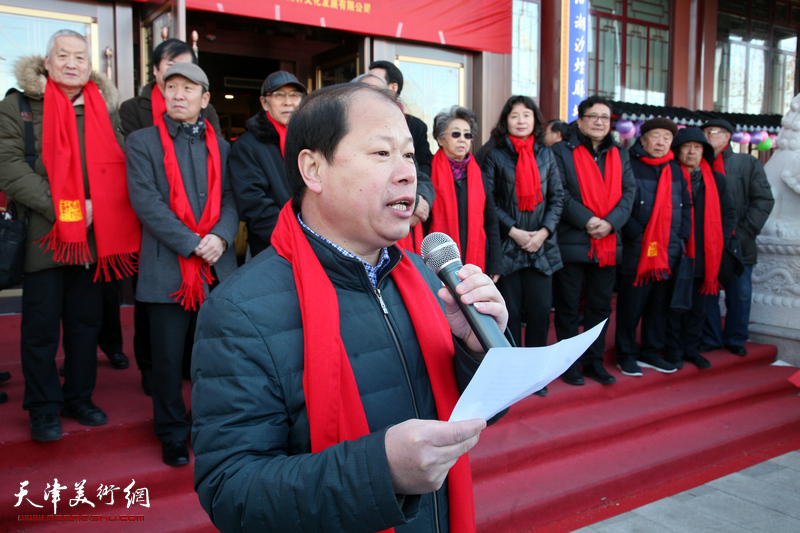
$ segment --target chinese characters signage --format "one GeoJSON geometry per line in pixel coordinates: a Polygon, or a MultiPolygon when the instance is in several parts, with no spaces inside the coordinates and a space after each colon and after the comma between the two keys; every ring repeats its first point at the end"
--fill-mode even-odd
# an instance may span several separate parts
{"type": "MultiPolygon", "coordinates": [[[[61,484],[58,479],[54,478],[53,483],[47,483],[45,489],[40,493],[29,486],[29,480],[20,482],[19,492],[15,493],[16,502],[14,506],[20,510],[37,513],[48,511],[52,504],[52,516],[62,515],[65,510],[69,513],[99,512],[100,507],[115,505],[115,492],[117,492],[117,499],[129,509],[135,505],[150,508],[149,490],[145,487],[137,487],[134,479],[124,488],[113,485],[107,485],[102,483],[96,488],[87,488],[85,479],[70,486],[61,484]],[[85,493],[89,490],[89,496],[85,493]]],[[[42,515],[20,515],[20,520],[44,519],[42,515]]]]}
{"type": "Polygon", "coordinates": [[[589,0],[569,0],[569,9],[568,18],[569,22],[568,41],[569,47],[567,69],[568,73],[567,80],[567,121],[570,122],[578,118],[578,106],[587,96],[588,28],[589,21],[588,14],[588,6],[589,0]]]}
{"type": "Polygon", "coordinates": [[[339,29],[363,34],[422,41],[475,50],[506,54],[511,54],[512,0],[463,0],[458,3],[423,0],[406,0],[402,2],[387,0],[276,0],[261,2],[254,2],[250,0],[186,0],[187,9],[229,13],[244,16],[339,29]]]}

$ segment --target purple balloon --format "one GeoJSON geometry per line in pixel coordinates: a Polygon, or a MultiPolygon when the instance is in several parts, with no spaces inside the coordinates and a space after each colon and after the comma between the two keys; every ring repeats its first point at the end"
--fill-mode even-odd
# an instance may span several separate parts
{"type": "Polygon", "coordinates": [[[750,139],[750,143],[755,144],[759,144],[763,141],[765,137],[764,138],[763,132],[754,132],[753,134],[752,132],[750,139]]]}
{"type": "Polygon", "coordinates": [[[741,140],[738,142],[741,144],[749,144],[751,140],[751,134],[747,132],[743,132],[741,140]]]}
{"type": "Polygon", "coordinates": [[[635,136],[639,136],[641,127],[644,123],[644,121],[637,121],[634,123],[635,129],[635,136]]]}
{"type": "Polygon", "coordinates": [[[741,143],[743,135],[743,132],[738,131],[734,133],[733,133],[731,137],[731,142],[740,143],[741,143]]]}
{"type": "Polygon", "coordinates": [[[634,127],[632,126],[630,130],[628,132],[624,133],[620,133],[620,137],[623,139],[629,139],[633,138],[636,132],[634,127]]]}
{"type": "MultiPolygon", "coordinates": [[[[632,131],[634,131],[635,127],[633,122],[629,120],[619,120],[616,124],[616,129],[618,133],[622,136],[632,131]]],[[[625,138],[630,138],[628,137],[622,137],[625,138]]]]}

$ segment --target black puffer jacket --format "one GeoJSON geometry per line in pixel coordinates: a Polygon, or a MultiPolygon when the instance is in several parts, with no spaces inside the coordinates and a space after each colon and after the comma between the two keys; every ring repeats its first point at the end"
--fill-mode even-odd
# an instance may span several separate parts
{"type": "Polygon", "coordinates": [[[515,186],[518,155],[510,140],[506,137],[492,148],[485,151],[482,158],[481,167],[486,186],[494,198],[500,230],[501,248],[503,265],[501,274],[506,275],[531,266],[546,275],[551,275],[563,266],[557,242],[556,229],[562,213],[564,194],[557,164],[550,149],[538,142],[534,143],[533,150],[540,176],[543,201],[532,211],[519,211],[515,186]],[[508,234],[512,227],[528,231],[535,231],[546,227],[550,234],[536,253],[527,253],[508,234]]]}
{"type": "Polygon", "coordinates": [[[267,248],[281,209],[291,197],[285,170],[284,159],[281,153],[279,134],[263,110],[246,121],[247,132],[240,136],[232,146],[228,162],[228,170],[240,218],[247,224],[248,242],[253,256],[267,248]]]}
{"type": "Polygon", "coordinates": [[[643,234],[650,220],[654,208],[659,181],[664,165],[669,165],[672,173],[672,215],[670,223],[670,234],[668,250],[670,267],[673,272],[691,234],[692,206],[690,193],[681,166],[675,160],[659,165],[649,165],[641,161],[641,157],[650,157],[642,146],[639,138],[630,150],[631,164],[636,183],[636,193],[630,218],[622,228],[623,256],[621,273],[631,275],[636,274],[640,258],[643,234]]]}
{"type": "MultiPolygon", "coordinates": [[[[365,532],[395,527],[397,532],[449,532],[447,488],[421,496],[407,496],[400,505],[391,483],[383,439],[388,426],[413,418],[437,419],[430,381],[409,314],[392,277],[385,272],[379,281],[380,294],[388,310],[385,314],[361,263],[346,257],[306,231],[309,242],[335,288],[339,303],[342,339],[350,359],[371,433],[312,454],[303,386],[304,353],[302,324],[291,264],[270,248],[235,272],[212,293],[199,312],[193,356],[192,443],[195,454],[195,485],[201,503],[221,531],[322,531],[365,532]]],[[[478,365],[456,342],[454,365],[459,388],[463,391],[478,365]]],[[[411,258],[434,294],[442,284],[424,264],[420,257],[412,254],[411,258]]],[[[389,248],[393,266],[401,259],[398,247],[389,248]]]]}
{"type": "MultiPolygon", "coordinates": [[[[636,188],[635,181],[631,169],[628,151],[616,143],[610,134],[600,143],[595,152],[592,142],[579,131],[576,124],[571,124],[564,134],[562,141],[553,145],[552,149],[562,177],[564,188],[564,205],[563,214],[558,227],[558,242],[563,261],[567,263],[597,263],[599,259],[590,256],[591,240],[585,228],[586,224],[595,214],[583,204],[572,151],[581,145],[585,146],[594,157],[602,174],[605,170],[605,163],[608,152],[614,147],[618,148],[622,171],[622,197],[616,205],[605,218],[613,227],[613,232],[619,232],[630,215],[636,188]]],[[[619,258],[622,244],[618,234],[617,243],[619,258]]]]}
{"type": "Polygon", "coordinates": [[[725,169],[725,176],[736,210],[736,234],[741,244],[742,253],[745,265],[753,265],[757,263],[757,249],[755,240],[766,222],[774,206],[774,198],[768,181],[762,165],[757,159],[747,154],[734,154],[729,145],[722,153],[725,169]]]}

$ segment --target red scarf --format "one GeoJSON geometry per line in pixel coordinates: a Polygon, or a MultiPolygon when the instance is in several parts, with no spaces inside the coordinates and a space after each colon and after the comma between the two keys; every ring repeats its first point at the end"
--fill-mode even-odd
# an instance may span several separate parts
{"type": "Polygon", "coordinates": [[[270,113],[265,111],[266,115],[268,119],[272,124],[275,128],[279,136],[279,140],[281,153],[284,158],[285,156],[284,152],[285,150],[285,143],[287,131],[287,126],[284,125],[276,121],[270,114],[270,113]]]}
{"type": "MultiPolygon", "coordinates": [[[[200,221],[197,222],[187,196],[181,173],[175,153],[174,143],[163,120],[157,125],[164,151],[164,164],[170,190],[170,208],[187,227],[202,238],[208,234],[219,219],[221,207],[221,162],[218,141],[211,125],[206,119],[205,143],[208,151],[207,164],[207,185],[208,191],[207,200],[200,221]]],[[[205,299],[204,284],[211,283],[214,279],[209,264],[194,254],[188,258],[178,255],[183,284],[178,291],[170,295],[187,310],[196,311],[205,299]]]]}
{"type": "MultiPolygon", "coordinates": [[[[582,200],[584,205],[596,216],[603,219],[614,209],[622,197],[622,167],[618,149],[615,145],[608,152],[605,159],[604,173],[602,175],[596,162],[585,146],[579,145],[572,153],[582,200]]],[[[600,267],[616,265],[616,233],[613,232],[601,239],[590,238],[590,247],[589,258],[598,257],[600,267]]]]}
{"type": "Polygon", "coordinates": [[[464,248],[460,242],[460,234],[457,199],[455,189],[455,184],[451,166],[445,153],[440,148],[433,157],[431,178],[436,192],[436,201],[432,209],[432,217],[431,232],[441,232],[450,236],[457,244],[465,263],[475,264],[485,271],[485,248],[486,238],[484,226],[484,212],[486,205],[486,200],[480,168],[473,157],[468,154],[466,173],[467,197],[467,239],[466,248],[468,256],[464,257],[464,248]]]}
{"type": "Polygon", "coordinates": [[[664,165],[660,176],[654,205],[650,219],[646,227],[642,238],[640,256],[634,286],[638,286],[644,283],[666,279],[670,274],[668,250],[672,217],[672,172],[670,164],[665,164],[674,159],[674,154],[670,151],[664,157],[656,158],[643,157],[639,160],[648,165],[655,166],[664,165]]]}
{"type": "Polygon", "coordinates": [[[157,125],[164,124],[163,116],[167,112],[165,99],[157,83],[153,85],[151,93],[151,101],[153,125],[157,125]]]}
{"type": "MultiPolygon", "coordinates": [[[[111,270],[116,278],[120,279],[135,272],[141,240],[141,226],[130,203],[127,188],[125,156],[117,141],[105,102],[95,83],[91,80],[83,88],[84,110],[84,146],[86,169],[93,207],[93,224],[98,256],[94,280],[110,280],[111,270]]],[[[86,197],[76,116],[73,104],[62,90],[48,77],[45,90],[42,135],[42,159],[47,173],[57,220],[51,231],[38,242],[46,246],[46,251],[53,251],[54,261],[76,264],[93,262],[87,238],[86,215],[86,197]]]]}
{"type": "Polygon", "coordinates": [[[724,164],[723,155],[730,145],[731,144],[727,144],[720,153],[715,159],[713,165],[713,170],[722,174],[726,176],[724,164]]]}
{"type": "Polygon", "coordinates": [[[518,203],[519,211],[533,211],[538,204],[542,203],[541,182],[540,175],[533,151],[534,140],[534,136],[530,135],[527,139],[523,140],[517,138],[509,135],[509,138],[518,155],[518,159],[515,170],[515,186],[518,203]]]}
{"type": "MultiPolygon", "coordinates": [[[[298,222],[289,201],[281,211],[271,242],[279,255],[291,263],[303,322],[304,364],[303,386],[310,429],[312,453],[317,453],[340,442],[356,439],[370,432],[357,384],[340,334],[340,313],[336,291],[314,252],[298,222]]],[[[408,257],[404,255],[391,274],[404,301],[414,305],[407,305],[429,375],[439,418],[447,421],[459,397],[453,369],[453,342],[448,325],[432,292],[408,257]]],[[[459,532],[475,532],[475,520],[471,472],[467,454],[459,458],[447,475],[451,530],[459,532]]]]}
{"type": "MultiPolygon", "coordinates": [[[[701,294],[715,295],[719,293],[720,285],[718,281],[718,276],[723,250],[723,235],[719,194],[712,169],[706,160],[702,159],[700,165],[704,185],[706,190],[704,208],[704,225],[703,229],[705,262],[704,269],[704,281],[700,290],[701,294]]],[[[694,216],[694,206],[692,212],[692,230],[687,252],[690,257],[695,257],[694,216]]],[[[688,184],[689,191],[691,195],[691,178],[686,168],[682,166],[685,178],[688,184]]]]}

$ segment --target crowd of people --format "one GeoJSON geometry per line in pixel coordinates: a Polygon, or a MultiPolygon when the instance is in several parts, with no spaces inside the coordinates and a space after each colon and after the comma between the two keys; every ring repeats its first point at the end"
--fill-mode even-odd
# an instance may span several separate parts
{"type": "MultiPolygon", "coordinates": [[[[144,392],[152,395],[155,430],[166,465],[188,465],[190,433],[195,455],[196,486],[201,502],[219,529],[313,529],[426,531],[475,529],[467,453],[486,424],[485,420],[442,424],[482,359],[483,350],[448,292],[416,254],[426,233],[445,232],[456,242],[464,262],[457,291],[464,302],[489,315],[517,346],[546,346],[552,309],[557,340],[570,338],[610,317],[616,289],[616,363],[624,376],[642,376],[644,368],[672,374],[686,362],[702,369],[711,365],[701,353],[720,348],[744,357],[756,239],[772,208],[773,198],[760,162],[730,149],[731,123],[715,118],[699,128],[680,128],[666,117],[646,121],[636,142],[627,149],[612,136],[612,105],[595,95],[579,104],[577,121],[545,120],[537,104],[526,95],[508,98],[484,146],[473,145],[479,133],[476,113],[459,105],[441,111],[430,126],[438,150],[431,154],[426,123],[403,109],[403,75],[392,62],[376,61],[355,81],[311,92],[289,71],[272,72],[262,84],[259,109],[232,145],[222,138],[206,75],[188,44],[171,38],[153,50],[153,82],[119,107],[111,82],[91,70],[89,45],[83,35],[64,29],[51,36],[45,58],[24,58],[16,69],[20,90],[0,103],[0,188],[29,214],[22,305],[21,357],[32,439],[45,442],[62,438],[59,415],[89,426],[106,424],[107,414],[93,403],[99,342],[114,368],[128,368],[119,333],[119,280],[134,273],[136,303],[134,350],[144,392]],[[234,239],[243,221],[252,260],[238,269],[234,239]],[[191,421],[180,390],[190,356],[193,382],[191,421]],[[65,358],[62,386],[55,361],[62,329],[65,358]],[[727,313],[723,331],[718,301],[725,288],[727,313]]],[[[580,387],[587,377],[609,386],[617,381],[603,365],[607,327],[561,379],[580,387]]]]}

